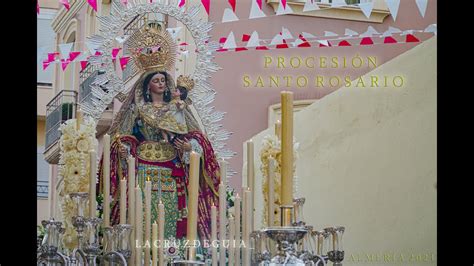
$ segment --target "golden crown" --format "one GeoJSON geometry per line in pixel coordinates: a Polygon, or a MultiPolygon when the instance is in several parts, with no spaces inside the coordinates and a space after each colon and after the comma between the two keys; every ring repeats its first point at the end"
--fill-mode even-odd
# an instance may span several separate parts
{"type": "Polygon", "coordinates": [[[177,86],[181,86],[185,88],[189,91],[193,89],[194,85],[194,80],[188,76],[186,76],[180,75],[177,79],[177,86]]]}
{"type": "Polygon", "coordinates": [[[173,69],[176,56],[176,43],[167,31],[155,26],[147,25],[130,36],[129,43],[129,50],[136,65],[143,71],[151,70],[164,71],[173,69]]]}

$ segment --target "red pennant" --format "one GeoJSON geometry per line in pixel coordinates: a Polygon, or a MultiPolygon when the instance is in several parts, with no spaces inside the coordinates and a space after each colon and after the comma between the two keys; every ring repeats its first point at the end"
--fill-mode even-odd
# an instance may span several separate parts
{"type": "Polygon", "coordinates": [[[128,63],[129,59],[128,55],[127,57],[122,57],[118,60],[120,60],[120,63],[122,71],[123,71],[128,63]]]}
{"type": "Polygon", "coordinates": [[[210,4],[210,0],[201,0],[201,2],[205,9],[208,15],[209,15],[210,4]]]}
{"type": "Polygon", "coordinates": [[[366,37],[362,39],[360,43],[360,45],[373,45],[373,41],[370,37],[366,37]]]}
{"type": "Polygon", "coordinates": [[[50,65],[50,61],[45,60],[44,62],[43,60],[43,70],[44,70],[50,65]]]}
{"type": "Polygon", "coordinates": [[[281,4],[283,5],[283,9],[286,9],[286,0],[281,0],[281,4]]]}
{"type": "Polygon", "coordinates": [[[299,44],[298,47],[311,47],[310,43],[309,42],[306,42],[299,44]]]}
{"type": "Polygon", "coordinates": [[[55,61],[57,55],[59,55],[59,52],[54,52],[52,53],[48,53],[48,60],[46,61],[50,62],[55,61]]]}
{"type": "Polygon", "coordinates": [[[94,10],[95,11],[97,12],[97,0],[87,0],[87,1],[89,4],[94,10]]]}
{"type": "Polygon", "coordinates": [[[384,43],[388,44],[393,43],[397,43],[397,42],[393,37],[387,36],[389,37],[385,37],[384,42],[384,43]]]}
{"type": "Polygon", "coordinates": [[[178,6],[179,8],[180,6],[180,8],[184,6],[186,2],[186,0],[180,0],[180,2],[178,6]]]}
{"type": "Polygon", "coordinates": [[[61,59],[61,66],[63,71],[65,70],[70,62],[70,61],[66,59],[65,61],[65,59],[61,59]]]}
{"type": "Polygon", "coordinates": [[[236,0],[228,0],[228,1],[231,6],[233,11],[235,12],[236,6],[236,0]]]}
{"type": "Polygon", "coordinates": [[[220,48],[219,49],[215,51],[219,52],[223,52],[228,51],[228,49],[220,48]]]}
{"type": "Polygon", "coordinates": [[[250,38],[251,36],[247,34],[243,34],[242,39],[243,42],[247,42],[250,38]]]}
{"type": "Polygon", "coordinates": [[[118,54],[121,49],[122,48],[113,48],[112,51],[112,59],[115,60],[118,54]]]}
{"type": "Polygon", "coordinates": [[[262,0],[256,0],[260,10],[262,9],[262,0]]]}
{"type": "Polygon", "coordinates": [[[348,41],[344,40],[342,41],[337,45],[340,46],[351,46],[351,45],[348,41]]]}
{"type": "Polygon", "coordinates": [[[303,36],[301,33],[299,36],[299,40],[300,39],[306,42],[307,41],[303,36]]]}
{"type": "Polygon", "coordinates": [[[225,42],[227,38],[225,37],[223,37],[219,39],[219,43],[225,43],[225,42]]]}
{"type": "Polygon", "coordinates": [[[235,50],[236,52],[241,51],[249,50],[247,48],[243,47],[237,47],[239,48],[235,48],[235,50]]]}
{"type": "Polygon", "coordinates": [[[88,63],[88,61],[80,61],[81,69],[81,71],[85,69],[88,63]]]}
{"type": "Polygon", "coordinates": [[[410,34],[407,34],[406,37],[406,42],[419,42],[419,38],[418,40],[414,35],[410,34]]]}
{"type": "Polygon", "coordinates": [[[76,56],[79,56],[81,52],[70,52],[69,54],[69,58],[68,60],[72,62],[73,61],[78,57],[76,56]]]}
{"type": "Polygon", "coordinates": [[[321,43],[320,42],[319,47],[332,47],[331,43],[329,42],[328,41],[328,45],[325,45],[321,43]]]}
{"type": "Polygon", "coordinates": [[[70,4],[68,0],[61,0],[59,1],[63,4],[67,11],[69,11],[70,7],[70,4]]]}
{"type": "Polygon", "coordinates": [[[256,47],[256,50],[269,50],[269,48],[265,46],[260,46],[256,47]]]}
{"type": "Polygon", "coordinates": [[[275,47],[278,49],[283,49],[288,48],[288,45],[286,44],[280,44],[275,47]]]}

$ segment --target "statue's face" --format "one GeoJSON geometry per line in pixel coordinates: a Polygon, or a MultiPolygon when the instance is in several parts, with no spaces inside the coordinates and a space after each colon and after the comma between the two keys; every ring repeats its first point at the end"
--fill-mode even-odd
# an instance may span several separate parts
{"type": "Polygon", "coordinates": [[[163,74],[157,73],[152,78],[149,84],[149,88],[151,93],[159,94],[163,94],[166,88],[166,82],[165,77],[163,74]]]}

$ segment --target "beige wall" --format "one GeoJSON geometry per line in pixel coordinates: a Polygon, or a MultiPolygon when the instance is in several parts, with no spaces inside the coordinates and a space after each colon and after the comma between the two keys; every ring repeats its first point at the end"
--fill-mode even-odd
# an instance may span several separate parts
{"type": "Polygon", "coordinates": [[[47,220],[49,219],[48,215],[49,211],[48,200],[47,198],[38,198],[37,201],[37,225],[41,225],[41,221],[43,220],[47,220]]]}
{"type": "Polygon", "coordinates": [[[44,146],[45,144],[45,121],[39,120],[37,120],[37,146],[44,146]]]}
{"type": "MultiPolygon", "coordinates": [[[[38,3],[40,7],[40,9],[43,8],[58,9],[60,6],[59,1],[55,0],[38,0],[38,3]]],[[[41,14],[41,9],[40,12],[41,14]]]]}
{"type": "MultiPolygon", "coordinates": [[[[294,134],[300,145],[297,163],[298,195],[306,198],[304,214],[308,223],[319,229],[334,225],[345,225],[344,246],[346,253],[345,265],[436,265],[437,233],[436,212],[436,145],[437,135],[436,108],[437,92],[436,73],[436,39],[435,37],[394,59],[370,73],[376,75],[403,70],[407,83],[405,88],[343,88],[323,98],[295,115],[294,134]],[[392,254],[398,258],[398,262],[387,263],[383,257],[392,254]],[[376,261],[368,262],[367,255],[373,256],[376,261]],[[400,262],[400,253],[404,256],[405,262],[400,262]]],[[[261,174],[257,170],[256,185],[256,228],[260,225],[263,199],[261,193],[261,174]]],[[[259,153],[262,136],[273,133],[272,127],[253,137],[256,143],[255,154],[259,153]]],[[[257,159],[256,170],[261,166],[257,159]]]]}

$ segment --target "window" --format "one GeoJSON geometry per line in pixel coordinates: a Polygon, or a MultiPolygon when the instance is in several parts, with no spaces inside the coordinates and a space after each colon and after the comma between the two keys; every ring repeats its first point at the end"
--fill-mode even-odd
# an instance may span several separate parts
{"type": "Polygon", "coordinates": [[[38,146],[37,149],[37,197],[42,197],[40,198],[48,197],[48,193],[49,171],[49,164],[45,161],[43,153],[44,151],[44,147],[42,146],[38,146]]]}
{"type": "MultiPolygon", "coordinates": [[[[45,59],[47,51],[50,51],[54,50],[56,36],[51,26],[52,21],[57,11],[53,11],[46,9],[42,9],[40,14],[37,17],[37,48],[44,47],[43,51],[45,51],[41,59],[45,59]]],[[[54,67],[49,67],[43,71],[42,60],[37,63],[37,84],[44,86],[52,86],[52,80],[54,67]]]]}

